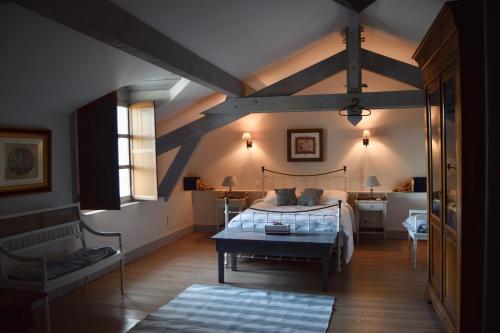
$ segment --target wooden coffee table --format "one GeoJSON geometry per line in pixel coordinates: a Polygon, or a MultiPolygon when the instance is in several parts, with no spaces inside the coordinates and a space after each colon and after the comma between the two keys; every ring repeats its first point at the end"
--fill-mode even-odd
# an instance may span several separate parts
{"type": "MultiPolygon", "coordinates": [[[[328,287],[328,279],[331,265],[332,253],[337,247],[338,238],[336,233],[310,234],[268,235],[262,232],[256,232],[236,231],[225,229],[212,237],[216,242],[216,249],[218,253],[218,273],[219,283],[224,283],[224,253],[231,253],[231,265],[233,271],[237,271],[236,254],[241,253],[251,253],[257,255],[290,256],[294,257],[321,258],[322,262],[322,290],[326,291],[328,287]]],[[[340,260],[340,251],[337,251],[337,260],[340,260]]]]}

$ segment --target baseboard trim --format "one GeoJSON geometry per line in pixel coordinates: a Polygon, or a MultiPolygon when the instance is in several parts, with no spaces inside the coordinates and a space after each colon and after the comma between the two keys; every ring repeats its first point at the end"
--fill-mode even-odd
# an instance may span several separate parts
{"type": "MultiPolygon", "coordinates": [[[[128,264],[165,246],[193,232],[193,226],[190,225],[164,237],[125,253],[125,263],[128,264]]],[[[49,298],[51,300],[58,298],[80,287],[84,286],[83,278],[81,281],[76,281],[70,284],[60,288],[50,293],[49,298]]],[[[110,273],[115,270],[119,269],[119,262],[87,277],[89,282],[110,273]]],[[[127,284],[126,280],[127,274],[126,266],[124,275],[125,283],[125,294],[127,284]]],[[[119,282],[116,286],[118,291],[120,289],[119,282]]],[[[43,305],[43,301],[38,304],[34,304],[37,306],[43,305]]]]}

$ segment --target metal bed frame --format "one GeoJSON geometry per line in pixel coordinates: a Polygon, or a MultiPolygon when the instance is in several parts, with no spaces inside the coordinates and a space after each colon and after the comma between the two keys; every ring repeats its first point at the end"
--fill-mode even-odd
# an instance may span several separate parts
{"type": "MultiPolygon", "coordinates": [[[[242,214],[251,215],[251,222],[253,228],[244,230],[243,227],[234,229],[241,231],[258,231],[255,226],[276,223],[286,223],[294,226],[296,231],[297,219],[298,214],[303,217],[303,213],[316,211],[322,209],[338,207],[338,214],[307,214],[307,232],[311,231],[311,216],[321,216],[323,223],[326,217],[333,217],[336,221],[336,230],[330,232],[337,232],[336,243],[336,261],[337,271],[341,272],[341,241],[343,238],[342,228],[340,223],[342,214],[341,213],[342,204],[340,200],[335,204],[319,208],[311,209],[307,209],[302,211],[286,212],[251,208],[255,212],[250,212],[232,211],[229,206],[229,199],[225,197],[224,204],[224,210],[225,230],[229,230],[230,214],[239,214],[241,220],[242,214]],[[256,224],[254,217],[259,214],[266,217],[263,223],[261,218],[256,224]],[[284,216],[293,217],[292,220],[284,220],[284,216]],[[275,217],[270,219],[270,215],[275,217]]],[[[342,172],[342,176],[344,185],[344,191],[346,191],[347,183],[346,173],[347,167],[343,165],[343,168],[331,171],[313,174],[292,174],[270,170],[262,166],[262,190],[265,191],[265,171],[285,176],[296,177],[315,177],[342,172]]],[[[300,258],[276,257],[268,255],[264,256],[257,256],[253,254],[247,255],[238,253],[238,257],[243,257],[259,259],[274,260],[292,260],[294,261],[305,260],[300,258]]],[[[230,262],[226,257],[226,268],[230,262]]],[[[306,261],[312,261],[312,258],[307,258],[306,261]]],[[[325,234],[325,231],[320,232],[325,234]]]]}

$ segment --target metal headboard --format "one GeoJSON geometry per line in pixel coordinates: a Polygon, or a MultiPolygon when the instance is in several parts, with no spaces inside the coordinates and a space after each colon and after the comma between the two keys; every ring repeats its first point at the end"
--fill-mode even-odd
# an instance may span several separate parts
{"type": "Polygon", "coordinates": [[[295,174],[276,171],[265,168],[265,166],[261,166],[262,179],[261,183],[262,191],[265,191],[265,178],[266,178],[265,174],[266,172],[284,176],[293,177],[318,177],[341,172],[343,173],[341,177],[343,178],[344,187],[344,191],[347,191],[347,175],[346,177],[347,168],[348,167],[344,166],[342,168],[335,170],[318,173],[310,174],[295,174]]]}

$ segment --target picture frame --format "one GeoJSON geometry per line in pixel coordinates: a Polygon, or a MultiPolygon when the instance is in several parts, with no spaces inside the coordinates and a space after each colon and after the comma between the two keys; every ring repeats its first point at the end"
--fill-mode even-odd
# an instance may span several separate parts
{"type": "Polygon", "coordinates": [[[288,162],[314,162],[323,161],[323,129],[289,129],[287,132],[287,158],[288,162]]]}
{"type": "Polygon", "coordinates": [[[0,196],[12,195],[25,193],[51,191],[51,130],[47,129],[32,129],[0,128],[0,196]]]}

